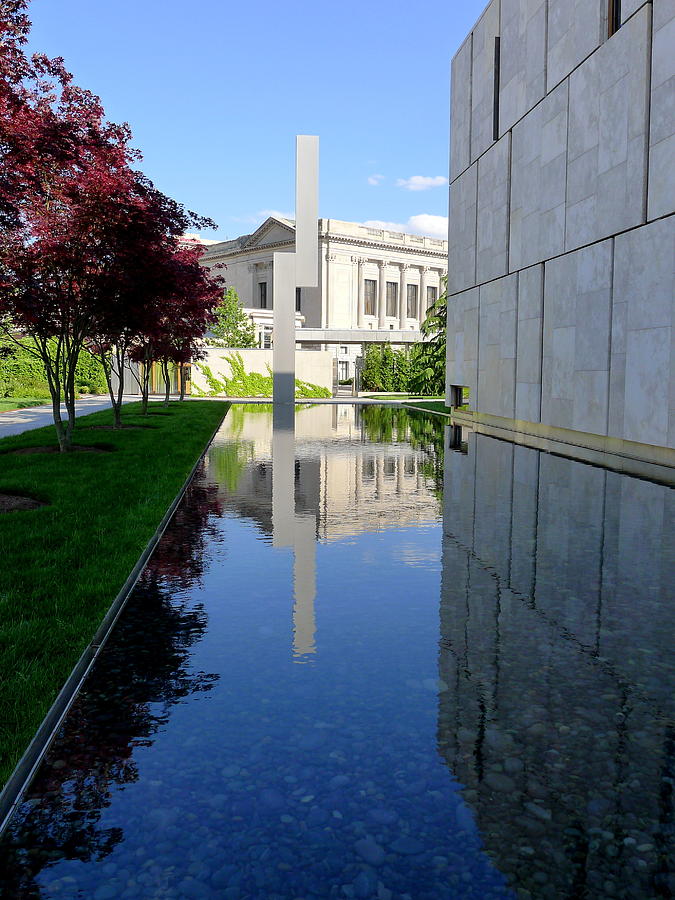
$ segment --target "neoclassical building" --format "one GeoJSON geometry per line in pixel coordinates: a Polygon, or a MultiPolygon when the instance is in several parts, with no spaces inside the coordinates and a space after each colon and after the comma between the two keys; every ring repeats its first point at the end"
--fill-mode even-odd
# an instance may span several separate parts
{"type": "MultiPolygon", "coordinates": [[[[398,347],[420,340],[419,328],[428,308],[441,292],[441,280],[447,273],[447,241],[330,219],[320,219],[318,225],[319,255],[319,286],[315,288],[298,288],[296,296],[296,333],[298,349],[330,349],[338,361],[338,378],[345,379],[353,376],[355,359],[362,354],[364,343],[387,341],[398,347]]],[[[235,287],[246,311],[254,321],[261,347],[270,347],[273,341],[273,253],[295,250],[295,229],[293,221],[271,215],[254,233],[208,246],[201,261],[209,267],[225,263],[224,276],[228,286],[235,287]]]]}

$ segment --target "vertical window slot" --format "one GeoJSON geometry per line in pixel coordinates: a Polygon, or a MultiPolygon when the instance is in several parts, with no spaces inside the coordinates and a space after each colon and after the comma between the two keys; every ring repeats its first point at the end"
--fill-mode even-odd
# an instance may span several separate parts
{"type": "Polygon", "coordinates": [[[493,140],[499,140],[499,102],[500,80],[500,37],[496,36],[494,40],[494,84],[493,107],[493,140]]]}
{"type": "Polygon", "coordinates": [[[608,37],[611,37],[621,26],[621,0],[608,0],[608,37]]]}

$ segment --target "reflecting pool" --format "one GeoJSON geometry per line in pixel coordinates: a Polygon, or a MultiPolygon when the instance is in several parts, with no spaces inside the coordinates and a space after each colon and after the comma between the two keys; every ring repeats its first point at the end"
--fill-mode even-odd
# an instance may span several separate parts
{"type": "Polygon", "coordinates": [[[0,896],[10,898],[209,898],[291,900],[331,897],[424,900],[459,898],[649,898],[673,893],[673,780],[675,776],[673,545],[674,496],[667,487],[449,427],[431,415],[381,407],[321,406],[273,415],[270,406],[234,406],[0,845],[0,896]]]}

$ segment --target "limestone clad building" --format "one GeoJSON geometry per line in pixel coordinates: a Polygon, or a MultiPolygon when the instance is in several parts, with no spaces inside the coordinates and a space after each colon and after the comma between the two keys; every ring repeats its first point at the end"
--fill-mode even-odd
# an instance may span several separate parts
{"type": "MultiPolygon", "coordinates": [[[[447,242],[439,239],[390,231],[332,219],[320,219],[318,229],[319,253],[319,287],[298,289],[296,295],[296,345],[302,349],[331,349],[338,360],[338,376],[342,379],[353,377],[355,359],[362,354],[363,344],[372,341],[389,341],[396,345],[404,345],[420,339],[419,328],[428,308],[441,292],[441,279],[447,274],[447,242]]],[[[293,251],[295,246],[294,222],[271,215],[254,233],[209,246],[200,261],[209,267],[224,262],[228,268],[223,272],[227,285],[235,288],[246,311],[254,321],[261,348],[271,346],[273,339],[273,252],[293,251]]]]}
{"type": "Polygon", "coordinates": [[[452,73],[447,378],[449,399],[458,397],[454,386],[469,386],[474,424],[510,435],[520,433],[662,465],[675,465],[675,352],[674,273],[675,147],[673,105],[675,94],[675,3],[671,0],[492,0],[452,61],[452,73]]]}

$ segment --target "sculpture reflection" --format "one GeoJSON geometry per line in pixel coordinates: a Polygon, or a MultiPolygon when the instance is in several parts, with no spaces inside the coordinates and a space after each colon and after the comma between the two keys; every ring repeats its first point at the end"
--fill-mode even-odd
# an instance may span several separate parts
{"type": "Polygon", "coordinates": [[[363,532],[435,522],[438,512],[429,504],[430,488],[441,498],[443,473],[443,421],[420,412],[393,407],[338,405],[315,407],[261,404],[253,406],[233,406],[209,455],[209,467],[225,489],[227,505],[254,521],[259,529],[269,536],[274,548],[293,550],[292,659],[300,663],[312,662],[317,652],[316,593],[317,541],[342,540],[363,532]]]}
{"type": "Polygon", "coordinates": [[[296,514],[295,481],[295,409],[292,405],[274,405],[272,448],[273,453],[272,500],[273,547],[292,547],[294,556],[293,579],[294,596],[293,617],[293,658],[295,662],[307,662],[316,651],[315,637],[316,627],[314,605],[316,594],[316,517],[310,513],[296,514]]]}
{"type": "Polygon", "coordinates": [[[674,493],[666,487],[470,433],[467,456],[445,448],[445,501],[439,675],[451,688],[439,696],[438,749],[465,787],[464,796],[476,812],[487,849],[512,886],[534,897],[670,897],[674,888],[672,778],[675,759],[673,692],[675,613],[672,600],[674,493]]]}

